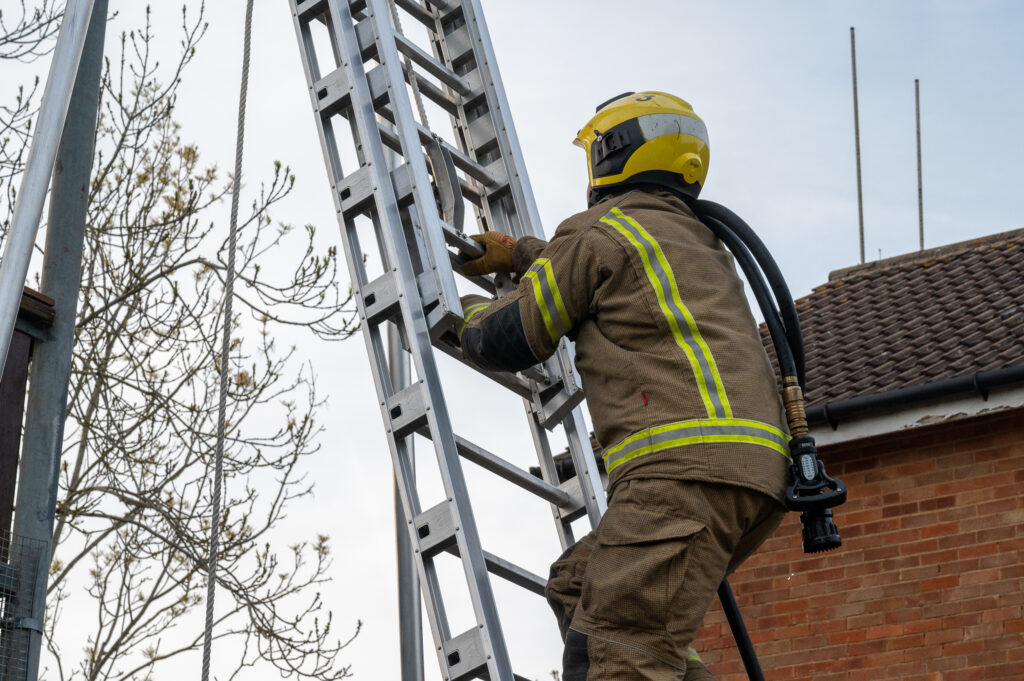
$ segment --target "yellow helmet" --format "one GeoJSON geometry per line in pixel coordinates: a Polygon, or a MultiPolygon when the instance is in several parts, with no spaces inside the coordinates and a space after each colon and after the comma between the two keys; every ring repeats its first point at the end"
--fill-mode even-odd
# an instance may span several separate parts
{"type": "Polygon", "coordinates": [[[709,142],[705,125],[686,101],[667,93],[652,91],[619,95],[598,106],[594,117],[580,130],[573,144],[583,148],[587,155],[592,205],[605,189],[621,185],[651,183],[662,185],[696,198],[707,176],[709,161],[709,142]]]}

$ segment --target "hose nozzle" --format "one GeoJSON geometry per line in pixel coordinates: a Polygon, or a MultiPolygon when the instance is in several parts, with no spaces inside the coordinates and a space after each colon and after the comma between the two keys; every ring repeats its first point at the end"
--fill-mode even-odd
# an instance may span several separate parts
{"type": "Polygon", "coordinates": [[[834,549],[841,545],[841,539],[831,509],[845,502],[847,494],[846,486],[841,480],[830,477],[825,471],[824,465],[816,456],[816,447],[812,436],[804,435],[791,439],[790,450],[793,462],[791,469],[791,483],[786,492],[786,505],[788,509],[801,512],[803,547],[806,554],[834,549]]]}

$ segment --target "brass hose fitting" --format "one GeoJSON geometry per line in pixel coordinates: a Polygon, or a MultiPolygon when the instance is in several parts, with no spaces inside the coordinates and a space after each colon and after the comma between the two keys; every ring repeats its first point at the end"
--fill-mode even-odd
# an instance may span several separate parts
{"type": "Polygon", "coordinates": [[[802,391],[797,378],[793,376],[786,376],[784,380],[784,386],[782,394],[788,424],[791,436],[796,438],[808,435],[809,430],[802,391]]]}

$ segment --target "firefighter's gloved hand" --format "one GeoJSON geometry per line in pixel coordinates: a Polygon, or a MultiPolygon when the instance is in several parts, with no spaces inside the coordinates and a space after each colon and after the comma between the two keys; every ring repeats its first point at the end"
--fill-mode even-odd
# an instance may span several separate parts
{"type": "Polygon", "coordinates": [[[517,240],[509,235],[493,231],[471,236],[472,239],[483,246],[485,250],[483,255],[463,264],[461,270],[465,276],[477,276],[494,273],[509,273],[514,271],[514,261],[513,256],[517,240]]]}

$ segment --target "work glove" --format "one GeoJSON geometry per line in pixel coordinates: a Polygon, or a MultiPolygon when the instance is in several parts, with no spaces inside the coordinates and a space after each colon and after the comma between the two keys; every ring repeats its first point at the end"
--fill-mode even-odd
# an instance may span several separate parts
{"type": "Polygon", "coordinates": [[[515,238],[500,232],[491,231],[481,234],[475,234],[470,237],[486,249],[483,255],[463,263],[461,270],[465,276],[479,276],[494,273],[509,273],[514,271],[514,260],[513,256],[517,242],[515,238]]]}

